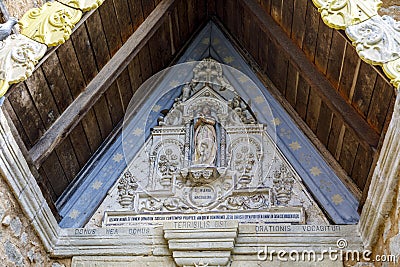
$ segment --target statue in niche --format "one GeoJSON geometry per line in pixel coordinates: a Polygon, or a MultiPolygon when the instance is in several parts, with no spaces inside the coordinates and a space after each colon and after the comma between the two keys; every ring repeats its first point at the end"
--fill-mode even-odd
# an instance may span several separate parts
{"type": "Polygon", "coordinates": [[[203,165],[214,166],[217,152],[217,143],[215,127],[215,120],[211,117],[211,113],[210,109],[206,106],[202,107],[202,112],[200,112],[194,127],[195,134],[194,135],[194,144],[195,148],[194,159],[194,164],[199,165],[203,165]]]}

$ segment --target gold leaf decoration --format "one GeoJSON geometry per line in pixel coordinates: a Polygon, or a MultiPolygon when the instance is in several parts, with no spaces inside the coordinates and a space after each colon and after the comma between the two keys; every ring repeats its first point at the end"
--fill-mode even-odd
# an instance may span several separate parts
{"type": "Polygon", "coordinates": [[[45,44],[48,46],[56,46],[63,43],[68,39],[72,32],[72,29],[82,16],[82,12],[81,11],[67,6],[55,1],[56,2],[48,2],[39,8],[34,8],[25,13],[21,20],[19,22],[21,29],[21,33],[26,36],[37,41],[45,44]]]}
{"type": "Polygon", "coordinates": [[[32,74],[35,65],[44,55],[47,49],[45,45],[32,40],[22,35],[17,35],[13,34],[6,39],[0,42],[0,97],[6,93],[10,84],[19,82],[25,80],[32,74]]]}
{"type": "Polygon", "coordinates": [[[78,8],[85,12],[88,11],[95,9],[101,5],[104,1],[105,0],[59,0],[59,2],[74,8],[78,8]]]}
{"type": "Polygon", "coordinates": [[[382,65],[383,70],[385,73],[389,78],[394,86],[399,89],[400,87],[400,59],[398,59],[387,63],[382,65]]]}
{"type": "Polygon", "coordinates": [[[313,0],[314,4],[318,9],[324,22],[329,26],[336,29],[345,29],[347,26],[356,24],[366,20],[373,16],[377,15],[377,11],[382,3],[380,0],[313,0]]]}

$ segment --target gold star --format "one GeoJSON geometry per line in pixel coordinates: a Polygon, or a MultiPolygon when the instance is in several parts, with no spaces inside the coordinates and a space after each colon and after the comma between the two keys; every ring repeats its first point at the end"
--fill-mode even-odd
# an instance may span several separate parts
{"type": "Polygon", "coordinates": [[[229,63],[228,64],[234,61],[235,60],[234,57],[230,56],[228,56],[223,59],[225,63],[229,63]]]}
{"type": "Polygon", "coordinates": [[[69,215],[70,218],[75,219],[79,216],[80,212],[77,210],[75,209],[71,211],[69,215]]]}
{"type": "Polygon", "coordinates": [[[212,45],[213,44],[214,45],[218,45],[220,42],[221,41],[217,38],[213,39],[212,45]]]}
{"type": "Polygon", "coordinates": [[[292,147],[290,148],[295,151],[301,148],[301,145],[296,141],[294,142],[293,142],[288,146],[292,147]]]}
{"type": "Polygon", "coordinates": [[[202,44],[208,45],[210,41],[210,39],[209,38],[205,38],[202,40],[202,44]]]}
{"type": "Polygon", "coordinates": [[[118,162],[119,162],[124,158],[122,154],[120,153],[118,153],[113,156],[113,161],[118,162]]]}
{"type": "Polygon", "coordinates": [[[238,78],[240,79],[238,79],[240,83],[244,83],[248,81],[248,80],[247,76],[243,75],[240,77],[238,78]]]}
{"type": "Polygon", "coordinates": [[[254,101],[258,104],[260,104],[264,102],[264,100],[263,96],[260,95],[256,97],[255,96],[254,101]]]}
{"type": "Polygon", "coordinates": [[[278,117],[273,119],[272,118],[272,122],[275,126],[279,126],[281,123],[280,119],[278,117]]]}
{"type": "Polygon", "coordinates": [[[341,195],[340,194],[336,194],[334,195],[333,195],[331,199],[332,199],[333,202],[337,205],[341,204],[343,201],[343,199],[341,195]]]}
{"type": "Polygon", "coordinates": [[[173,87],[174,88],[178,86],[179,84],[180,86],[180,82],[176,80],[172,80],[169,84],[169,86],[173,87]]]}
{"type": "Polygon", "coordinates": [[[141,136],[139,135],[143,134],[143,130],[140,128],[136,128],[133,133],[135,136],[141,136]]]}
{"type": "Polygon", "coordinates": [[[310,169],[310,173],[314,176],[318,176],[323,172],[318,168],[320,167],[315,166],[310,169]]]}
{"type": "Polygon", "coordinates": [[[97,190],[101,187],[103,183],[102,182],[97,180],[98,181],[96,181],[92,184],[92,188],[96,190],[97,190]]]}
{"type": "Polygon", "coordinates": [[[152,109],[154,112],[158,112],[161,108],[161,106],[159,105],[154,105],[152,109]]]}

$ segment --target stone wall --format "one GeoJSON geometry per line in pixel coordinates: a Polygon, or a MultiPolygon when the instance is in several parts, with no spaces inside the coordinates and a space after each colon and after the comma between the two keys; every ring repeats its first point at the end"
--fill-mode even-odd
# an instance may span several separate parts
{"type": "Polygon", "coordinates": [[[379,267],[380,266],[386,267],[399,266],[400,260],[400,192],[400,181],[395,191],[396,196],[394,197],[393,204],[393,208],[392,208],[388,218],[386,219],[385,224],[380,230],[381,234],[379,239],[373,250],[373,258],[378,255],[381,256],[386,255],[395,255],[397,258],[397,263],[391,262],[375,262],[375,266],[379,267]]]}
{"type": "Polygon", "coordinates": [[[44,266],[59,267],[70,266],[70,259],[50,259],[35,231],[23,213],[19,205],[2,175],[0,173],[0,254],[1,266],[44,266]]]}

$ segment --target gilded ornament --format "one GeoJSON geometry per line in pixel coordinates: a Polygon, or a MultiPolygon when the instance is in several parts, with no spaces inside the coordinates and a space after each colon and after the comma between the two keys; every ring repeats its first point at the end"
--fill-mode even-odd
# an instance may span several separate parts
{"type": "Polygon", "coordinates": [[[67,6],[55,1],[56,2],[48,2],[39,8],[34,8],[25,13],[21,20],[19,22],[22,34],[37,41],[45,44],[48,46],[56,46],[63,43],[68,39],[72,32],[72,30],[75,25],[80,19],[82,15],[81,11],[67,6]]]}
{"type": "Polygon", "coordinates": [[[391,81],[391,82],[396,88],[400,88],[400,59],[398,59],[387,63],[382,65],[383,70],[387,76],[388,76],[391,81]]]}
{"type": "Polygon", "coordinates": [[[347,36],[352,40],[357,52],[362,59],[370,64],[379,65],[396,59],[400,57],[400,22],[395,21],[391,16],[376,16],[359,24],[347,27],[346,32],[347,36]]]}
{"type": "Polygon", "coordinates": [[[76,8],[80,9],[85,12],[88,11],[95,9],[101,5],[104,1],[105,0],[58,0],[59,2],[74,8],[76,8]]]}
{"type": "Polygon", "coordinates": [[[47,47],[22,35],[17,35],[13,34],[3,41],[0,41],[0,97],[4,95],[8,89],[10,84],[17,83],[26,79],[32,74],[35,65],[38,61],[45,54],[47,47]]]}
{"type": "Polygon", "coordinates": [[[336,29],[345,29],[347,26],[357,24],[366,20],[376,15],[379,8],[382,3],[380,0],[313,0],[314,5],[319,8],[318,9],[324,22],[329,26],[336,29]]]}

